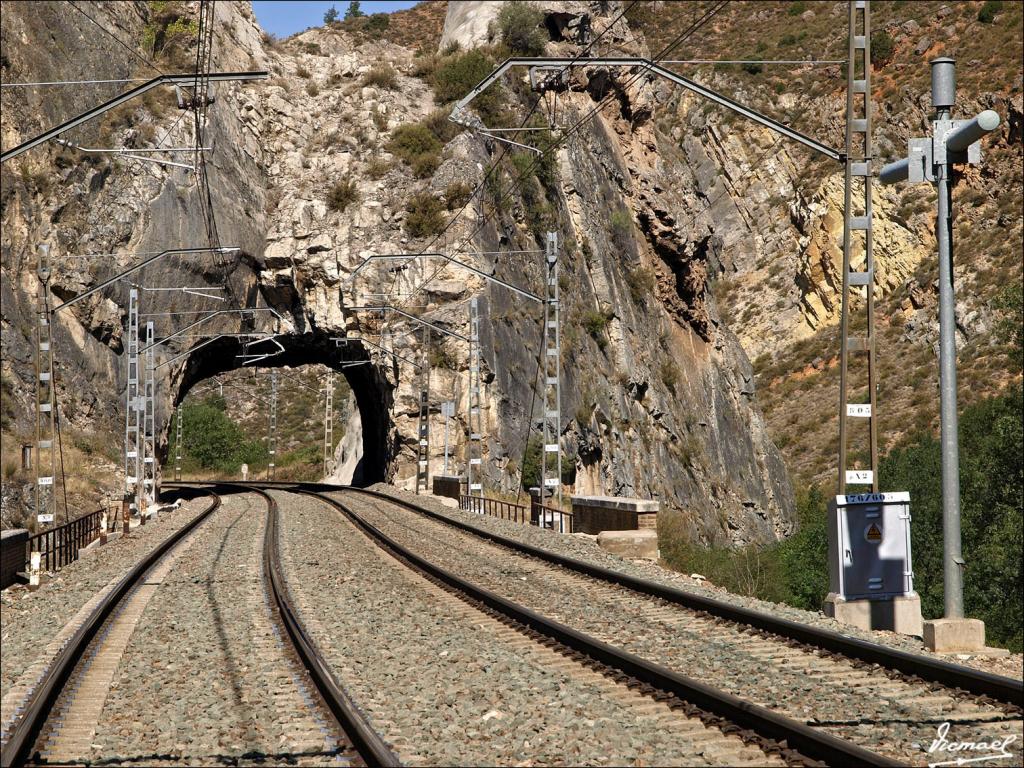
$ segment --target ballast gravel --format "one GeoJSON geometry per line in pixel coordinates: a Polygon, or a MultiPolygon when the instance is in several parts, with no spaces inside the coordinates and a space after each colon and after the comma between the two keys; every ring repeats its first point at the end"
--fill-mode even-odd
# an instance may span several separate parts
{"type": "MultiPolygon", "coordinates": [[[[669,569],[649,560],[630,560],[603,550],[590,538],[562,534],[489,516],[467,512],[447,506],[431,495],[418,495],[381,483],[369,487],[374,491],[417,504],[445,517],[552,552],[689,592],[794,621],[831,630],[838,633],[933,658],[935,654],[926,649],[920,639],[888,631],[867,631],[841,623],[821,613],[740,595],[669,569]]],[[[945,660],[1017,679],[1024,677],[1024,654],[982,656],[938,656],[945,660]]]]}
{"type": "Polygon", "coordinates": [[[289,589],[304,624],[339,679],[384,738],[392,744],[404,763],[418,765],[533,765],[537,764],[644,765],[699,765],[729,762],[729,758],[715,759],[715,751],[670,728],[660,728],[640,712],[617,701],[603,677],[595,681],[544,661],[546,654],[507,636],[510,632],[416,574],[378,548],[331,506],[310,497],[272,490],[281,510],[282,556],[289,589]]]}
{"type": "Polygon", "coordinates": [[[201,496],[181,504],[180,508],[166,510],[143,525],[132,529],[128,538],[119,537],[102,546],[83,552],[80,559],[66,566],[47,579],[36,592],[31,592],[23,585],[12,586],[0,593],[0,646],[2,650],[0,669],[1,695],[6,695],[8,689],[27,668],[38,660],[40,653],[60,630],[95,594],[126,574],[136,563],[170,536],[210,506],[211,497],[201,496]]]}
{"type": "Polygon", "coordinates": [[[340,754],[335,734],[316,702],[315,691],[273,620],[262,570],[262,544],[267,518],[266,501],[252,493],[222,496],[222,507],[193,534],[195,539],[163,580],[137,623],[110,687],[90,761],[132,765],[349,765],[351,753],[340,754]]]}
{"type": "Polygon", "coordinates": [[[332,494],[385,533],[423,557],[478,584],[605,641],[801,721],[812,723],[872,750],[900,760],[927,762],[923,747],[936,736],[935,727],[945,719],[971,719],[971,725],[953,726],[950,738],[965,740],[1016,735],[1018,743],[1013,759],[1019,759],[1021,724],[1019,718],[1006,717],[999,708],[957,702],[945,694],[876,674],[870,676],[843,660],[787,648],[783,643],[722,628],[678,608],[670,608],[629,591],[578,575],[479,539],[400,507],[352,491],[332,494]]]}

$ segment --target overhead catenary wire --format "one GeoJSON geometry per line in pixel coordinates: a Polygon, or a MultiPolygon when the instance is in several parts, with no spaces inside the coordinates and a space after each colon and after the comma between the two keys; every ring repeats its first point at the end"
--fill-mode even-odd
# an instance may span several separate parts
{"type": "MultiPolygon", "coordinates": [[[[505,146],[484,177],[476,186],[460,209],[454,213],[442,231],[437,235],[417,254],[410,255],[410,260],[430,251],[431,247],[444,237],[460,218],[462,214],[478,195],[481,195],[487,183],[494,173],[500,173],[501,163],[510,150],[508,146],[505,146]]],[[[628,5],[623,7],[613,20],[574,57],[574,61],[580,60],[637,4],[638,0],[633,0],[628,5]]],[[[521,123],[520,128],[525,127],[541,103],[543,96],[539,96],[534,102],[527,114],[521,123]]],[[[444,265],[435,271],[425,282],[429,281],[448,265],[444,265]]],[[[559,74],[566,71],[571,67],[571,63],[562,68],[559,74]]],[[[388,294],[392,293],[397,282],[396,277],[388,294]]],[[[385,321],[384,328],[388,327],[389,322],[385,321]]],[[[524,173],[519,180],[526,178],[524,173]]],[[[413,293],[420,289],[416,288],[413,293]]],[[[402,306],[407,305],[404,301],[402,306]]]]}
{"type": "MultiPolygon", "coordinates": [[[[491,213],[486,215],[476,228],[460,241],[463,246],[472,241],[507,200],[548,154],[562,144],[596,114],[615,98],[614,91],[605,96],[586,114],[578,120],[557,139],[543,150],[512,182],[509,189],[495,204],[491,213]]],[[[651,63],[658,63],[707,23],[727,4],[726,0],[720,0],[660,51],[651,63]]],[[[420,291],[449,265],[444,263],[428,277],[413,289],[413,295],[420,291]]],[[[620,87],[625,89],[646,72],[646,68],[642,67],[620,87]]],[[[471,197],[475,196],[486,181],[486,176],[471,197]]],[[[631,8],[632,4],[617,17],[616,21],[631,8]]],[[[498,167],[504,153],[491,169],[498,167]]],[[[581,52],[575,59],[582,58],[585,52],[581,52]]],[[[567,69],[573,65],[569,64],[562,69],[567,69]]]]}
{"type": "Polygon", "coordinates": [[[81,80],[59,81],[27,82],[4,83],[0,84],[0,88],[40,87],[80,85],[99,84],[117,84],[133,82],[145,82],[150,78],[119,78],[117,79],[95,79],[81,80]]]}

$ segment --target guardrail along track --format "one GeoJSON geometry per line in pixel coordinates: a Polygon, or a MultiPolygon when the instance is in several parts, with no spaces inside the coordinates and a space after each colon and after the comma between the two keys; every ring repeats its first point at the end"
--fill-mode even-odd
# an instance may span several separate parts
{"type": "Polygon", "coordinates": [[[437,550],[431,552],[430,559],[417,553],[366,519],[366,508],[357,513],[348,500],[342,502],[306,488],[296,488],[302,492],[327,502],[397,559],[410,565],[423,574],[455,591],[463,597],[501,615],[508,622],[542,636],[576,659],[585,658],[603,671],[655,697],[670,701],[677,706],[698,708],[707,722],[742,733],[767,753],[780,753],[790,762],[820,761],[836,765],[896,765],[894,760],[776,712],[766,707],[723,691],[579,630],[468,580],[433,562],[437,550]]]}
{"type": "Polygon", "coordinates": [[[215,511],[221,506],[220,496],[212,493],[213,498],[209,507],[155,548],[123,577],[105,598],[99,602],[90,616],[68,641],[64,648],[46,671],[22,708],[22,714],[9,730],[7,739],[0,750],[0,764],[4,768],[25,763],[31,756],[33,747],[56,702],[82,656],[101,628],[126,597],[139,584],[149,571],[215,511]]]}
{"type": "Polygon", "coordinates": [[[618,585],[552,565],[458,530],[442,522],[410,514],[402,503],[387,496],[370,498],[345,492],[341,496],[365,519],[399,544],[478,585],[654,663],[713,684],[742,699],[761,703],[790,717],[898,760],[920,760],[942,721],[951,721],[950,740],[975,741],[1018,735],[1017,753],[1023,724],[1015,707],[868,665],[747,626],[703,614],[618,585]]]}
{"type": "Polygon", "coordinates": [[[420,505],[382,493],[365,489],[306,484],[306,488],[323,491],[347,490],[393,504],[505,548],[632,591],[658,598],[667,603],[706,613],[711,616],[884,668],[922,680],[931,682],[1018,707],[1024,706],[1024,682],[890,647],[779,617],[643,579],[559,554],[487,531],[437,513],[420,505]]]}

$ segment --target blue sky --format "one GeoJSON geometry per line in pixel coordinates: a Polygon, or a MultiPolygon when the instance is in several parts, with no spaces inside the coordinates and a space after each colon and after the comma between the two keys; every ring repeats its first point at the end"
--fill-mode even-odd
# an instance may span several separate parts
{"type": "MultiPolygon", "coordinates": [[[[252,5],[259,23],[264,30],[281,37],[286,37],[310,27],[322,25],[324,13],[332,6],[336,7],[340,17],[344,17],[349,5],[348,0],[254,0],[252,5]]],[[[362,0],[360,8],[364,14],[391,12],[408,8],[416,4],[414,0],[404,1],[362,0]]]]}

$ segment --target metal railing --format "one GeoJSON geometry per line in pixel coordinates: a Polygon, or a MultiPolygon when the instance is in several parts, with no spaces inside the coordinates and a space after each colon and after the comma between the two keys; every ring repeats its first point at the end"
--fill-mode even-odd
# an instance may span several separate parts
{"type": "Polygon", "coordinates": [[[572,513],[559,508],[539,504],[534,501],[528,506],[487,497],[472,496],[460,493],[459,500],[459,509],[528,525],[533,525],[562,533],[573,533],[572,513]]]}
{"type": "Polygon", "coordinates": [[[78,559],[79,551],[99,537],[101,519],[105,510],[101,509],[82,516],[58,527],[30,536],[27,543],[25,571],[29,571],[31,552],[38,550],[41,554],[40,569],[48,571],[55,571],[78,559]]]}

